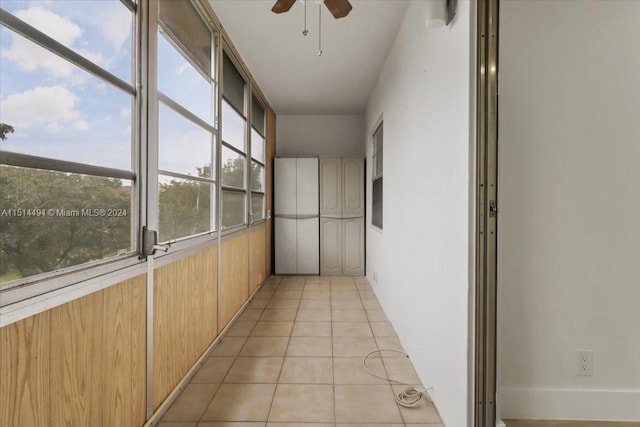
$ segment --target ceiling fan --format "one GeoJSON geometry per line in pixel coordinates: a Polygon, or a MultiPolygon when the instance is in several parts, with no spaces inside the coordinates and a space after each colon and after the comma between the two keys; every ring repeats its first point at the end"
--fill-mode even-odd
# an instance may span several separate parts
{"type": "MultiPolygon", "coordinates": [[[[325,5],[333,16],[337,19],[345,17],[349,14],[352,9],[352,6],[348,0],[324,0],[325,5]]],[[[289,11],[296,1],[297,0],[277,0],[272,9],[271,10],[275,13],[281,13],[289,11]]]]}

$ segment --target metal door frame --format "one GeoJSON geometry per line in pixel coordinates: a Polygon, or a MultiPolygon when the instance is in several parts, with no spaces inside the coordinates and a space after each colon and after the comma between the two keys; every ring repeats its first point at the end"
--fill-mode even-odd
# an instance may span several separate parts
{"type": "Polygon", "coordinates": [[[498,27],[499,5],[498,0],[479,0],[477,4],[477,78],[476,181],[476,248],[475,335],[474,427],[495,427],[497,419],[496,400],[496,375],[497,275],[497,225],[498,205],[497,194],[498,148],[497,144],[498,128],[498,27]]]}

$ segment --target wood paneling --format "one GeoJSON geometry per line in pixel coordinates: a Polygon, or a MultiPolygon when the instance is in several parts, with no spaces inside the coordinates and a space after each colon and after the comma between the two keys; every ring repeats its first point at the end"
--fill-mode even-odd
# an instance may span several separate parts
{"type": "Polygon", "coordinates": [[[50,361],[48,352],[50,347],[49,327],[50,323],[50,312],[48,311],[0,329],[0,425],[9,427],[20,426],[31,426],[36,427],[49,425],[49,387],[50,361]]]}
{"type": "Polygon", "coordinates": [[[156,410],[162,402],[182,379],[197,360],[214,340],[217,332],[217,247],[211,247],[157,269],[154,273],[154,311],[153,384],[153,406],[156,410]]]}
{"type": "Polygon", "coordinates": [[[221,263],[220,267],[221,271],[220,296],[221,304],[220,330],[225,327],[248,298],[249,294],[249,270],[248,266],[249,258],[249,233],[243,233],[242,235],[226,241],[221,246],[221,263]]]}
{"type": "Polygon", "coordinates": [[[265,223],[259,226],[252,228],[250,232],[250,262],[249,285],[249,294],[250,296],[266,278],[266,235],[267,227],[265,223]]]}
{"type": "Polygon", "coordinates": [[[145,276],[140,276],[0,329],[0,405],[0,425],[9,427],[38,426],[109,426],[138,427],[145,421],[145,347],[146,337],[145,318],[145,276]]]}

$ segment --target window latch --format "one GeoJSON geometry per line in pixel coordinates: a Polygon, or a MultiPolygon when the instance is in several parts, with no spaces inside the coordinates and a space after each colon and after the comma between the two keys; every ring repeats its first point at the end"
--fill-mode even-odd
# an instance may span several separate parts
{"type": "Polygon", "coordinates": [[[157,239],[157,231],[148,229],[145,227],[143,227],[143,236],[142,255],[146,257],[146,256],[153,255],[159,250],[167,252],[169,248],[169,244],[158,244],[157,239]]]}
{"type": "Polygon", "coordinates": [[[489,203],[489,216],[491,217],[495,217],[497,214],[498,213],[497,202],[496,200],[490,200],[489,203]]]}

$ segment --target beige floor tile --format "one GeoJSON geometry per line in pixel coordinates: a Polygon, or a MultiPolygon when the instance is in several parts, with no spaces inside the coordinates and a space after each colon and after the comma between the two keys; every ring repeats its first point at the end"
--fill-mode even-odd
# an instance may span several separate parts
{"type": "Polygon", "coordinates": [[[279,384],[276,391],[269,417],[269,422],[328,422],[330,423],[334,421],[334,395],[333,386],[329,385],[309,385],[279,384]]]}
{"type": "Polygon", "coordinates": [[[262,321],[293,321],[296,317],[297,309],[287,308],[279,308],[277,309],[265,309],[261,316],[259,320],[262,321]]]}
{"type": "Polygon", "coordinates": [[[277,383],[281,370],[284,358],[282,357],[238,357],[224,379],[224,383],[277,383]]]}
{"type": "Polygon", "coordinates": [[[300,303],[300,299],[271,299],[268,304],[266,308],[269,309],[297,309],[300,303]]]}
{"type": "Polygon", "coordinates": [[[248,322],[238,321],[230,328],[226,334],[227,337],[235,336],[236,337],[246,337],[250,335],[256,323],[257,322],[251,321],[253,322],[248,322]]]}
{"type": "Polygon", "coordinates": [[[277,337],[290,336],[293,326],[294,322],[267,322],[261,321],[256,324],[250,336],[277,337]]]}
{"type": "Polygon", "coordinates": [[[377,423],[373,425],[371,423],[365,424],[344,423],[340,423],[335,425],[337,426],[335,427],[405,427],[405,424],[401,424],[377,423]]]}
{"type": "Polygon", "coordinates": [[[367,282],[356,282],[356,286],[358,290],[369,291],[373,290],[372,289],[371,285],[367,282]]]}
{"type": "Polygon", "coordinates": [[[369,322],[335,322],[335,320],[332,324],[333,337],[372,337],[373,335],[369,322]]]}
{"type": "Polygon", "coordinates": [[[267,423],[266,427],[335,427],[335,424],[329,423],[267,423]]]}
{"type": "MultiPolygon", "coordinates": [[[[333,358],[334,372],[334,384],[352,384],[356,385],[373,384],[388,384],[388,381],[376,377],[367,372],[363,366],[361,358],[333,358]]],[[[386,374],[381,359],[367,359],[367,366],[370,370],[379,375],[386,376],[386,374]]]]}
{"type": "Polygon", "coordinates": [[[332,332],[331,329],[331,322],[295,322],[292,333],[293,337],[297,336],[314,337],[331,337],[332,332]]]}
{"type": "Polygon", "coordinates": [[[301,309],[330,309],[331,305],[330,299],[301,299],[299,307],[301,309]]]}
{"type": "Polygon", "coordinates": [[[221,383],[229,369],[233,363],[235,357],[210,357],[205,362],[192,379],[190,383],[207,383],[212,384],[221,383]]]}
{"type": "Polygon", "coordinates": [[[260,317],[262,314],[263,310],[261,309],[247,309],[239,316],[238,321],[257,321],[260,317]]]}
{"type": "Polygon", "coordinates": [[[401,423],[403,422],[390,385],[336,385],[335,390],[336,412],[336,423],[401,423]]]}
{"type": "Polygon", "coordinates": [[[332,309],[332,321],[351,321],[364,322],[368,321],[367,317],[363,309],[332,309]]]}
{"type": "Polygon", "coordinates": [[[257,291],[254,297],[256,299],[267,299],[271,298],[275,291],[274,288],[265,284],[259,291],[257,291]]]}
{"type": "Polygon", "coordinates": [[[332,343],[331,338],[325,337],[291,337],[286,354],[287,357],[332,357],[332,343]]]}
{"type": "Polygon", "coordinates": [[[262,357],[271,356],[284,356],[286,351],[289,338],[287,337],[249,337],[245,345],[240,353],[240,356],[264,356],[262,357]]]}
{"type": "Polygon", "coordinates": [[[383,357],[407,357],[403,354],[397,352],[405,352],[405,351],[397,337],[375,337],[375,339],[379,349],[384,350],[382,349],[393,350],[395,351],[384,351],[381,353],[383,357]]]}
{"type": "Polygon", "coordinates": [[[303,289],[301,288],[299,289],[288,289],[282,290],[278,289],[274,294],[272,298],[272,300],[277,299],[300,299],[302,295],[303,289]]]}
{"type": "Polygon", "coordinates": [[[334,357],[363,357],[372,350],[376,350],[376,344],[373,338],[369,337],[333,337],[333,353],[334,357]]]}
{"type": "Polygon", "coordinates": [[[375,293],[373,291],[369,290],[361,290],[359,289],[358,291],[361,298],[364,299],[373,299],[377,298],[375,293]]]}
{"type": "Polygon", "coordinates": [[[197,425],[197,427],[264,427],[265,423],[263,422],[202,422],[197,425]]]}
{"type": "Polygon", "coordinates": [[[296,321],[331,321],[331,310],[327,309],[300,309],[297,314],[296,321]]]}
{"type": "Polygon", "coordinates": [[[381,309],[381,306],[379,302],[376,298],[362,298],[362,303],[365,309],[381,309]]]}
{"type": "Polygon", "coordinates": [[[247,339],[246,337],[224,337],[212,351],[211,355],[215,357],[220,356],[236,356],[240,351],[245,343],[247,339]]]}
{"type": "Polygon", "coordinates": [[[304,288],[304,291],[330,291],[331,287],[330,288],[330,283],[326,282],[307,282],[304,288]]]}
{"type": "MultiPolygon", "coordinates": [[[[406,408],[399,405],[398,407],[406,424],[414,424],[425,423],[431,425],[431,423],[442,423],[436,409],[428,396],[424,396],[416,405],[410,408],[406,408]]],[[[392,385],[392,388],[395,394],[402,393],[408,386],[400,385],[392,385]]]]}
{"type": "MultiPolygon", "coordinates": [[[[444,424],[438,423],[416,423],[418,424],[412,423],[406,423],[405,426],[408,427],[444,427],[444,424]]],[[[602,426],[598,425],[597,427],[604,427],[606,426],[602,426]]]]}
{"type": "Polygon", "coordinates": [[[169,421],[167,422],[161,422],[156,426],[159,427],[196,427],[197,422],[179,422],[169,421]]]}
{"type": "Polygon", "coordinates": [[[263,298],[255,298],[248,304],[247,309],[264,309],[267,305],[269,301],[269,299],[263,298]]]}
{"type": "Polygon", "coordinates": [[[202,417],[202,421],[266,421],[269,411],[276,385],[274,384],[222,384],[202,417]]]}
{"type": "Polygon", "coordinates": [[[171,406],[162,419],[164,421],[198,421],[211,401],[219,386],[218,384],[189,384],[171,406]]]}
{"type": "Polygon", "coordinates": [[[395,337],[397,336],[390,322],[371,322],[371,328],[375,337],[395,337]]]}
{"type": "Polygon", "coordinates": [[[280,384],[294,383],[301,384],[333,384],[333,374],[332,359],[328,357],[286,357],[284,363],[279,381],[280,384]]]}
{"type": "MultiPolygon", "coordinates": [[[[331,295],[329,287],[325,287],[327,288],[323,290],[308,290],[306,287],[302,295],[302,299],[306,299],[325,300],[329,301],[331,299],[331,295]]],[[[325,286],[327,285],[322,285],[325,286]]]]}
{"type": "Polygon", "coordinates": [[[409,358],[405,357],[399,358],[387,358],[383,356],[383,362],[389,378],[397,381],[420,386],[421,382],[409,358]]]}
{"type": "Polygon", "coordinates": [[[388,319],[386,315],[382,309],[366,309],[365,311],[369,321],[373,322],[376,321],[388,321],[388,319]]]}
{"type": "Polygon", "coordinates": [[[363,305],[360,299],[332,299],[332,309],[363,309],[363,305]]]}
{"type": "Polygon", "coordinates": [[[353,289],[355,290],[336,290],[331,292],[331,298],[332,300],[343,299],[360,299],[360,295],[357,290],[353,289]]]}

